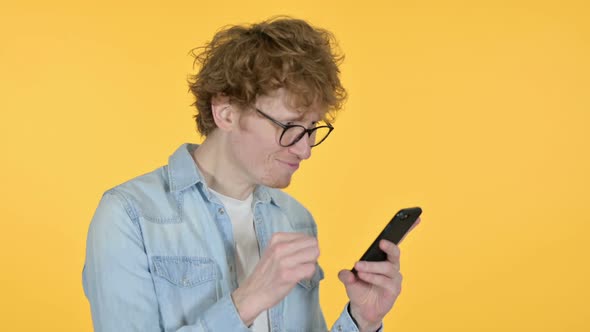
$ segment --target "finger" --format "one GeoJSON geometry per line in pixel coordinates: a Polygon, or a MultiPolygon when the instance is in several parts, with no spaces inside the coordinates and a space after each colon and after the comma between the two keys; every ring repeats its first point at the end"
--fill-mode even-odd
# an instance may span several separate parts
{"type": "Polygon", "coordinates": [[[316,238],[309,236],[305,235],[305,236],[295,238],[288,241],[278,242],[270,246],[269,249],[275,258],[284,259],[291,256],[296,255],[296,253],[300,251],[309,252],[315,252],[319,257],[319,248],[318,243],[316,238]]]}
{"type": "Polygon", "coordinates": [[[320,253],[318,246],[307,246],[291,253],[287,256],[283,256],[282,259],[291,262],[290,266],[295,266],[295,265],[311,263],[316,263],[320,253]]]}
{"type": "Polygon", "coordinates": [[[399,272],[399,264],[394,264],[388,261],[376,262],[364,261],[360,261],[355,264],[355,269],[358,271],[368,273],[372,273],[384,275],[389,277],[393,277],[395,273],[399,272]]]}
{"type": "Polygon", "coordinates": [[[272,244],[290,241],[307,236],[305,233],[295,232],[277,232],[272,235],[269,245],[274,245],[272,244]]]}
{"type": "Polygon", "coordinates": [[[295,277],[295,281],[299,282],[300,281],[304,279],[311,279],[315,273],[317,269],[317,266],[314,261],[313,263],[302,264],[293,269],[290,270],[289,274],[291,277],[295,277]]]}
{"type": "Polygon", "coordinates": [[[408,233],[414,229],[414,228],[420,224],[421,220],[421,218],[418,218],[412,225],[409,230],[408,233]]]}
{"type": "Polygon", "coordinates": [[[387,240],[381,240],[379,244],[379,246],[387,255],[387,260],[392,263],[396,265],[397,265],[399,271],[400,257],[400,251],[399,247],[392,242],[391,242],[387,240]]]}
{"type": "Polygon", "coordinates": [[[357,279],[354,274],[349,270],[342,270],[338,273],[338,277],[341,282],[346,286],[355,282],[357,279]]]}
{"type": "Polygon", "coordinates": [[[398,243],[398,244],[402,242],[409,233],[421,222],[421,218],[418,218],[412,225],[408,231],[404,234],[398,243]]]}
{"type": "Polygon", "coordinates": [[[398,293],[401,289],[401,283],[402,277],[400,273],[396,274],[396,277],[392,278],[379,274],[368,273],[358,271],[358,278],[370,284],[389,290],[394,293],[398,293]]]}

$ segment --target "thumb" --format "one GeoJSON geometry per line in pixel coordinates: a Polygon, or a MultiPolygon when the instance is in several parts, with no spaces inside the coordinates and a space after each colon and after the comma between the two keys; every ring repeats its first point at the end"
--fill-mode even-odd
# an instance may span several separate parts
{"type": "Polygon", "coordinates": [[[345,286],[354,282],[356,279],[355,275],[349,270],[344,269],[346,270],[342,270],[338,273],[338,277],[339,279],[345,286]]]}

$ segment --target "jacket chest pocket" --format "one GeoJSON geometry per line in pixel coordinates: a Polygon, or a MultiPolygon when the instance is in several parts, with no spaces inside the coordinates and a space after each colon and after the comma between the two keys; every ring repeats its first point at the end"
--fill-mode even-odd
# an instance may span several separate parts
{"type": "Polygon", "coordinates": [[[221,292],[220,287],[221,273],[216,263],[211,258],[205,257],[183,256],[152,256],[152,263],[154,284],[160,309],[165,327],[173,330],[187,323],[195,323],[199,315],[218,300],[221,292]]]}

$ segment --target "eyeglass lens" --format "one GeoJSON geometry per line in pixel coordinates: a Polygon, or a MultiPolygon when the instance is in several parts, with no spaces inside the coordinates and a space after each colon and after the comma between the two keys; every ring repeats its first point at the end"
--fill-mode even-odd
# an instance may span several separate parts
{"type": "MultiPolygon", "coordinates": [[[[295,126],[287,129],[283,134],[280,141],[281,145],[288,146],[294,144],[299,140],[305,135],[305,128],[300,126],[295,126]]],[[[328,135],[330,131],[328,127],[317,127],[311,134],[309,138],[309,145],[313,146],[322,141],[328,135]]]]}

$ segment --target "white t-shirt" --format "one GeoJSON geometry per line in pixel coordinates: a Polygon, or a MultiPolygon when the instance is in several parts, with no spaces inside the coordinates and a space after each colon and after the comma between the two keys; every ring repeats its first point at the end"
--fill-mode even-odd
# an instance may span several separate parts
{"type": "MultiPolygon", "coordinates": [[[[244,201],[229,197],[210,189],[213,194],[217,196],[224,206],[232,224],[235,249],[236,267],[237,278],[239,285],[252,273],[260,257],[260,252],[254,227],[252,207],[251,206],[253,198],[252,194],[244,201]]],[[[251,330],[257,332],[268,332],[269,328],[268,315],[267,311],[263,311],[254,321],[251,330]]]]}

